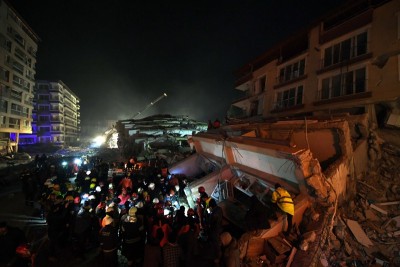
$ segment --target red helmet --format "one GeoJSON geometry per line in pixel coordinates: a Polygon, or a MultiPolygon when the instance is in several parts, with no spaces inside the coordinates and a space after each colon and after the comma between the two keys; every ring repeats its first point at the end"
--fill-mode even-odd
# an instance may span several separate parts
{"type": "Polygon", "coordinates": [[[205,188],[203,186],[199,186],[201,187],[198,187],[198,191],[200,194],[205,192],[205,188]]]}
{"type": "Polygon", "coordinates": [[[16,253],[20,256],[24,258],[28,258],[31,257],[31,252],[30,252],[28,244],[23,244],[19,245],[16,249],[16,253]]]}

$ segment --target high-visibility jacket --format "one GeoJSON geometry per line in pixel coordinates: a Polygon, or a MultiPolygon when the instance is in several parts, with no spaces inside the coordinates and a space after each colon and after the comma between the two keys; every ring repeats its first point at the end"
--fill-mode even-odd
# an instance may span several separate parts
{"type": "Polygon", "coordinates": [[[271,201],[274,203],[277,203],[278,207],[283,211],[289,214],[294,215],[294,206],[293,201],[290,195],[290,193],[283,188],[281,187],[279,187],[273,192],[271,201]]]}

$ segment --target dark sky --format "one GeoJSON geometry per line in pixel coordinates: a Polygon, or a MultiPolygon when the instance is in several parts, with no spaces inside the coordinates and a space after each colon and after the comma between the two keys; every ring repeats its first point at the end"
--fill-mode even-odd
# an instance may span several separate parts
{"type": "Polygon", "coordinates": [[[143,116],[158,114],[187,115],[194,119],[205,120],[218,118],[223,119],[232,101],[241,97],[240,92],[234,89],[234,79],[233,72],[264,52],[270,47],[292,33],[309,25],[313,21],[345,0],[308,0],[304,1],[280,0],[247,1],[243,0],[184,1],[88,0],[8,0],[41,38],[37,56],[37,79],[61,80],[69,86],[81,100],[81,114],[82,126],[97,119],[128,119],[165,92],[168,96],[146,111],[143,116]]]}

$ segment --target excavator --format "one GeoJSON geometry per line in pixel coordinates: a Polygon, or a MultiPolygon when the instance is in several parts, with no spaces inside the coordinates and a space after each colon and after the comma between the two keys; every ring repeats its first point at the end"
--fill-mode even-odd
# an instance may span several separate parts
{"type": "MultiPolygon", "coordinates": [[[[111,148],[118,148],[118,143],[117,145],[118,137],[118,132],[114,124],[110,129],[109,129],[103,134],[104,138],[104,142],[102,146],[102,147],[111,148]]],[[[168,96],[165,92],[157,98],[151,102],[143,109],[138,112],[133,116],[131,118],[132,120],[141,115],[148,109],[164,98],[168,96]]]]}

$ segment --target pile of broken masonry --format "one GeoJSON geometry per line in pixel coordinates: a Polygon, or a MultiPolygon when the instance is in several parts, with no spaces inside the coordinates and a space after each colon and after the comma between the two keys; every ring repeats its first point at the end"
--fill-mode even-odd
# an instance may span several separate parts
{"type": "MultiPolygon", "coordinates": [[[[330,211],[321,212],[322,209],[316,202],[309,212],[304,214],[305,218],[302,223],[303,224],[318,220],[319,215],[324,213],[332,215],[325,216],[321,229],[315,230],[317,235],[309,234],[315,231],[301,231],[305,233],[300,237],[299,252],[303,252],[309,249],[312,253],[307,260],[309,266],[392,266],[400,266],[400,148],[379,138],[372,130],[369,137],[369,148],[368,155],[370,163],[369,171],[356,179],[353,192],[347,192],[351,197],[346,203],[333,211],[334,207],[327,207],[330,211]],[[318,246],[318,249],[310,249],[311,246],[318,246]]],[[[301,260],[297,263],[295,258],[291,266],[300,266],[301,260]]]]}
{"type": "Polygon", "coordinates": [[[355,179],[354,184],[349,186],[348,199],[344,205],[337,206],[316,200],[312,203],[311,208],[307,209],[299,226],[295,226],[291,235],[287,237],[281,235],[264,241],[264,253],[255,259],[243,259],[242,266],[321,266],[325,267],[336,266],[400,266],[400,163],[400,147],[386,142],[378,137],[375,132],[371,130],[368,141],[369,171],[355,179]]]}

